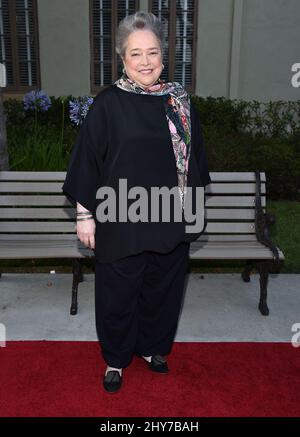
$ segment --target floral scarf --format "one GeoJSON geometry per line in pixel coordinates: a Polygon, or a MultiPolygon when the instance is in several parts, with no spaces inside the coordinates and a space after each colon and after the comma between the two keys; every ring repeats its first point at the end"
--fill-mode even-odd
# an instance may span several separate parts
{"type": "Polygon", "coordinates": [[[143,88],[129,78],[125,72],[114,84],[126,91],[141,94],[147,94],[163,96],[165,111],[171,136],[176,163],[178,179],[178,186],[182,208],[184,208],[184,196],[186,193],[188,166],[191,148],[191,133],[190,110],[190,98],[186,91],[180,83],[176,82],[166,82],[160,79],[157,80],[156,83],[147,88],[143,88]]]}

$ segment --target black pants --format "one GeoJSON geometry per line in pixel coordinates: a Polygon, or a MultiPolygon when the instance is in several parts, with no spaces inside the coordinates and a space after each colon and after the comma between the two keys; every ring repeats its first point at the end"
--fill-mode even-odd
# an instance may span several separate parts
{"type": "Polygon", "coordinates": [[[189,243],[183,242],[176,246],[174,250],[165,254],[149,251],[145,251],[140,254],[127,257],[108,263],[102,263],[95,261],[95,293],[96,327],[104,360],[111,367],[123,368],[129,365],[134,353],[145,356],[149,356],[157,354],[164,355],[170,353],[176,330],[181,306],[189,255],[189,243]]]}

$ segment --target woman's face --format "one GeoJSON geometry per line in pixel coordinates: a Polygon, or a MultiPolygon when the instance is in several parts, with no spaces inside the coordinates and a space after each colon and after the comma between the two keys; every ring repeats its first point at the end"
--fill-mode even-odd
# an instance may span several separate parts
{"type": "Polygon", "coordinates": [[[155,83],[160,76],[162,71],[162,55],[158,39],[153,32],[146,30],[138,30],[131,33],[128,38],[125,55],[123,59],[124,66],[128,77],[144,88],[148,87],[155,83]]]}

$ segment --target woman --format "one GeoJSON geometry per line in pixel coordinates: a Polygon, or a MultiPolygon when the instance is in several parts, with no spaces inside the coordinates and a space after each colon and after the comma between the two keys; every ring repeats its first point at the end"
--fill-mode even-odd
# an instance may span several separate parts
{"type": "Polygon", "coordinates": [[[154,14],[138,12],[123,19],[118,26],[116,49],[123,62],[123,75],[114,84],[107,87],[97,95],[83,123],[72,151],[63,191],[77,206],[77,234],[82,243],[95,250],[95,297],[97,333],[107,367],[103,379],[105,391],[114,392],[120,389],[122,382],[122,370],[128,366],[134,354],[143,359],[150,370],[163,374],[168,373],[169,369],[165,356],[170,353],[178,322],[188,261],[190,241],[197,239],[201,232],[186,232],[185,219],[175,220],[176,199],[170,209],[172,218],[152,220],[140,216],[141,210],[152,205],[149,197],[144,197],[137,208],[133,196],[128,194],[132,189],[149,195],[153,186],[178,191],[182,216],[187,187],[203,187],[210,183],[198,116],[184,88],[177,82],[164,82],[159,78],[163,69],[163,35],[162,24],[154,14]],[[107,187],[106,197],[97,190],[107,187]],[[107,201],[111,191],[114,196],[107,201]],[[124,219],[124,209],[129,213],[124,219]],[[106,210],[109,214],[103,219],[106,210]]]}

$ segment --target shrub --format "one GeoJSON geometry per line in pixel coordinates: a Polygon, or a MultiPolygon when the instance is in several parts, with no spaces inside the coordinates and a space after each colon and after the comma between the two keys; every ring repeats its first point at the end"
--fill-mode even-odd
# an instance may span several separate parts
{"type": "MultiPolygon", "coordinates": [[[[300,179],[300,101],[294,102],[278,102],[260,103],[255,101],[249,102],[210,97],[204,98],[192,95],[192,100],[198,112],[201,121],[210,171],[253,171],[257,169],[266,172],[268,185],[268,196],[272,199],[280,198],[291,199],[299,199],[300,179]]],[[[71,150],[79,127],[73,125],[69,116],[70,101],[75,99],[71,96],[60,98],[50,97],[51,106],[46,113],[39,113],[38,118],[37,144],[33,144],[32,138],[35,124],[34,111],[25,112],[21,101],[14,99],[8,99],[4,103],[7,120],[8,149],[10,158],[10,165],[12,170],[50,170],[65,171],[69,160],[71,150]],[[63,106],[64,101],[65,112],[63,114],[63,106]]]]}

